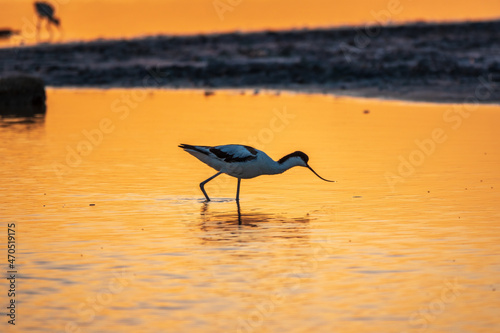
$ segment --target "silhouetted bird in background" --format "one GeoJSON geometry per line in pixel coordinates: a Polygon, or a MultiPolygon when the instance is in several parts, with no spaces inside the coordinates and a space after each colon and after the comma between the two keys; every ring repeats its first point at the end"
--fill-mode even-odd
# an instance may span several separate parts
{"type": "Polygon", "coordinates": [[[54,16],[55,11],[53,6],[50,4],[46,2],[42,1],[38,1],[34,3],[35,9],[38,16],[37,29],[37,33],[39,33],[40,28],[42,20],[47,20],[47,30],[49,31],[51,38],[52,36],[52,31],[50,27],[51,24],[54,24],[58,28],[60,24],[60,20],[54,16]]]}
{"type": "Polygon", "coordinates": [[[20,31],[18,30],[14,30],[6,28],[7,29],[0,29],[0,39],[6,39],[11,37],[11,36],[20,34],[20,31]]]}

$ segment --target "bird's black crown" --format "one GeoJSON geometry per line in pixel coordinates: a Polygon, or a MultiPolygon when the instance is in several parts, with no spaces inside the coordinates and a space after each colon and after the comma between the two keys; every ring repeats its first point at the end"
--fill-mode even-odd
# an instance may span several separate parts
{"type": "Polygon", "coordinates": [[[280,164],[284,163],[286,161],[290,158],[294,157],[298,157],[302,159],[307,165],[309,158],[305,153],[304,153],[300,151],[296,151],[281,158],[278,162],[280,164]]]}

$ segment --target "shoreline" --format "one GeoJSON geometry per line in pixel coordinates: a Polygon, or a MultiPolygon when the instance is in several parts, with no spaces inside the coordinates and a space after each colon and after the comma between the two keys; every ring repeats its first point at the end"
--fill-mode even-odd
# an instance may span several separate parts
{"type": "Polygon", "coordinates": [[[148,88],[217,90],[226,89],[287,91],[422,102],[455,103],[500,103],[500,21],[454,23],[416,23],[393,26],[351,27],[345,28],[257,32],[183,36],[159,36],[125,40],[102,40],[61,44],[47,44],[0,50],[0,76],[27,74],[41,77],[48,87],[103,88],[148,88]]]}
{"type": "Polygon", "coordinates": [[[80,91],[78,90],[104,92],[108,90],[121,90],[125,91],[139,89],[162,92],[178,92],[195,93],[206,96],[208,98],[214,95],[221,94],[249,96],[269,95],[278,97],[281,95],[313,95],[337,98],[342,98],[364,100],[374,100],[382,102],[429,104],[456,104],[460,105],[465,104],[500,105],[500,101],[492,101],[474,98],[473,94],[460,99],[454,100],[442,98],[435,98],[440,93],[432,92],[435,96],[425,95],[426,91],[418,91],[422,98],[407,98],[407,96],[393,94],[384,96],[373,93],[368,89],[348,90],[332,90],[310,89],[271,88],[257,87],[220,87],[214,88],[192,87],[170,87],[164,86],[160,87],[144,86],[135,87],[109,86],[46,86],[47,92],[54,91],[80,91]]]}

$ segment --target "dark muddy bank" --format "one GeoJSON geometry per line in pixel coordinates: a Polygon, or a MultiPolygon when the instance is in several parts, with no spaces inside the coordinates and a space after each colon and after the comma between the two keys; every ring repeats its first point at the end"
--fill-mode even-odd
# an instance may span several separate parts
{"type": "Polygon", "coordinates": [[[98,87],[215,88],[264,88],[319,92],[374,97],[445,102],[471,102],[500,103],[500,21],[445,24],[415,24],[386,27],[375,26],[369,27],[250,33],[236,33],[180,37],[160,36],[129,40],[100,41],[28,47],[0,50],[0,75],[27,74],[40,76],[50,86],[98,87]]]}

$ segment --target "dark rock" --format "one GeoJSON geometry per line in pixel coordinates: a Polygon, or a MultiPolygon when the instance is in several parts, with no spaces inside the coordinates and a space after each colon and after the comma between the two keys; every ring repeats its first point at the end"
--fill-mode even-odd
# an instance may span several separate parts
{"type": "Polygon", "coordinates": [[[41,79],[30,76],[11,76],[9,77],[0,78],[0,116],[31,117],[41,114],[45,114],[46,110],[46,97],[44,83],[41,79]]]}

